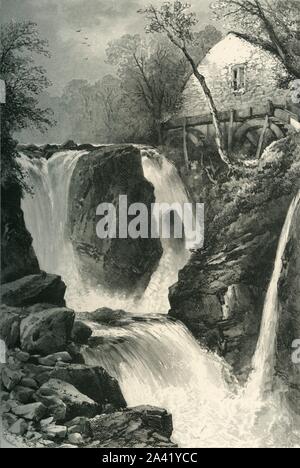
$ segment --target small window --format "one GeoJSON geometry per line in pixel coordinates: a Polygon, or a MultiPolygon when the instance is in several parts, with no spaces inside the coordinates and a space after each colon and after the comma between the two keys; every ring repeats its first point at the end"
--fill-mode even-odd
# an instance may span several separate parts
{"type": "Polygon", "coordinates": [[[246,83],[245,65],[239,65],[232,68],[232,87],[234,92],[241,92],[245,91],[246,83]]]}

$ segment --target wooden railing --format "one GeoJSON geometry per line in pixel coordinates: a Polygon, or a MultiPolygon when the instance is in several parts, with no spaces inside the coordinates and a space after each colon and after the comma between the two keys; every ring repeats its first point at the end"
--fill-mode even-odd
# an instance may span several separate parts
{"type": "MultiPolygon", "coordinates": [[[[233,146],[233,141],[236,128],[236,124],[241,123],[241,125],[253,119],[260,119],[262,128],[256,150],[256,158],[259,159],[262,152],[265,136],[268,128],[271,123],[282,128],[284,126],[293,128],[300,132],[300,106],[295,106],[291,104],[275,104],[270,99],[266,105],[256,105],[248,108],[238,109],[231,109],[227,111],[223,111],[219,112],[219,119],[221,123],[228,123],[227,132],[227,148],[230,153],[233,146]]],[[[195,116],[174,118],[168,121],[164,127],[164,132],[166,136],[170,134],[169,132],[179,131],[183,131],[183,151],[185,163],[187,168],[189,167],[189,160],[187,144],[187,133],[189,128],[201,126],[212,125],[213,121],[211,114],[204,114],[195,116]]]]}
{"type": "MultiPolygon", "coordinates": [[[[270,101],[265,105],[258,105],[244,109],[233,109],[226,111],[219,111],[219,119],[222,123],[226,122],[234,124],[235,123],[241,123],[253,118],[263,118],[267,115],[270,117],[275,117],[282,122],[289,125],[291,124],[291,120],[298,122],[300,122],[300,107],[291,105],[276,104],[270,101]]],[[[210,113],[201,115],[182,117],[176,117],[171,119],[165,124],[164,129],[165,131],[172,130],[181,129],[185,126],[185,128],[205,125],[209,125],[213,123],[212,117],[210,113]]]]}

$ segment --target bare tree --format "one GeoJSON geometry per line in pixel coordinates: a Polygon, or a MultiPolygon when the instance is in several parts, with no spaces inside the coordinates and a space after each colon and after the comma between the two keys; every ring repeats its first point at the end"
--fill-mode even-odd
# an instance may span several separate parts
{"type": "Polygon", "coordinates": [[[241,37],[256,45],[261,47],[275,55],[283,64],[292,77],[300,78],[300,4],[299,0],[217,0],[211,6],[217,18],[223,20],[228,27],[241,37]]]}
{"type": "Polygon", "coordinates": [[[153,124],[153,131],[157,143],[161,145],[162,139],[161,127],[166,115],[168,115],[175,110],[179,103],[181,97],[183,84],[186,76],[187,70],[186,62],[180,57],[175,47],[168,43],[163,43],[153,40],[147,41],[139,35],[131,35],[127,34],[109,44],[107,51],[108,62],[118,67],[118,75],[121,81],[123,89],[141,111],[146,112],[151,116],[153,124]]]}
{"type": "Polygon", "coordinates": [[[104,124],[107,134],[107,139],[110,143],[114,140],[115,136],[115,130],[116,124],[118,120],[118,115],[120,112],[121,95],[120,84],[119,80],[115,77],[111,75],[107,75],[99,82],[94,85],[95,98],[97,103],[100,101],[101,113],[102,120],[104,124]]]}
{"type": "Polygon", "coordinates": [[[198,67],[191,53],[188,49],[189,45],[193,42],[193,29],[198,21],[194,13],[188,12],[190,5],[177,0],[172,4],[169,2],[164,3],[160,9],[151,5],[144,9],[138,11],[146,16],[148,23],[146,28],[146,32],[151,33],[155,33],[166,34],[170,41],[183,52],[186,59],[192,68],[194,75],[200,84],[208,103],[212,116],[216,134],[216,142],[219,155],[223,162],[230,166],[231,162],[225,148],[225,143],[219,119],[218,111],[211,92],[207,84],[205,77],[199,72],[198,67]]]}

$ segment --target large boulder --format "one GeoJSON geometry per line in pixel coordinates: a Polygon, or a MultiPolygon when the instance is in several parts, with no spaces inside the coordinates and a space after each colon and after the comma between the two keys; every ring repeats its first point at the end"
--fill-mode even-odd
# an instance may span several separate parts
{"type": "Polygon", "coordinates": [[[129,448],[127,447],[141,448],[145,447],[149,448],[154,447],[176,447],[170,440],[173,431],[172,416],[164,409],[148,406],[142,406],[134,408],[129,408],[124,411],[111,414],[104,414],[96,417],[90,421],[93,438],[95,442],[91,447],[129,448]]]}
{"type": "Polygon", "coordinates": [[[101,218],[95,214],[99,203],[112,203],[119,212],[119,195],[128,195],[128,205],[136,202],[143,203],[148,207],[150,213],[151,203],[155,202],[154,187],[144,178],[142,166],[140,150],[132,145],[114,146],[101,147],[84,157],[80,158],[73,173],[70,190],[70,198],[71,202],[69,214],[70,224],[70,233],[74,248],[78,255],[79,265],[83,277],[97,285],[102,284],[114,289],[124,291],[143,290],[147,285],[153,272],[156,268],[162,253],[160,239],[130,239],[101,239],[97,236],[96,227],[101,218]]]}
{"type": "Polygon", "coordinates": [[[51,425],[45,428],[44,434],[47,439],[60,441],[64,439],[66,439],[65,438],[67,434],[67,430],[66,426],[58,426],[54,424],[51,424],[51,425]]]}
{"type": "Polygon", "coordinates": [[[0,308],[0,336],[5,342],[7,347],[10,348],[15,347],[19,343],[20,337],[20,323],[24,315],[22,309],[13,307],[5,306],[7,305],[2,304],[0,308]]]}
{"type": "Polygon", "coordinates": [[[11,369],[7,366],[2,367],[1,377],[1,381],[5,389],[9,391],[13,390],[20,382],[23,376],[23,374],[21,370],[17,369],[11,369]]]}
{"type": "Polygon", "coordinates": [[[76,418],[72,420],[65,423],[68,428],[68,434],[77,433],[87,436],[91,436],[91,429],[90,422],[89,418],[83,417],[76,417],[76,418]]]}
{"type": "MultiPolygon", "coordinates": [[[[32,314],[46,310],[52,309],[57,307],[55,305],[47,304],[36,304],[32,306],[26,307],[13,307],[2,304],[0,307],[0,338],[3,339],[8,349],[15,348],[20,346],[20,325],[22,320],[32,314]]],[[[19,351],[17,359],[26,362],[29,358],[28,353],[19,351]]]]}
{"type": "Polygon", "coordinates": [[[290,236],[284,256],[284,267],[281,275],[279,291],[280,311],[280,315],[277,338],[276,369],[277,373],[283,378],[288,388],[288,399],[294,411],[300,414],[300,362],[296,362],[291,358],[293,351],[293,342],[300,339],[300,202],[294,217],[290,236]]]}
{"type": "Polygon", "coordinates": [[[69,420],[82,416],[91,418],[101,413],[101,405],[82,393],[71,384],[57,379],[51,379],[43,385],[36,394],[36,396],[46,407],[49,399],[55,397],[63,402],[66,406],[66,414],[65,416],[66,420],[69,420]]]}
{"type": "Polygon", "coordinates": [[[63,144],[61,145],[60,150],[75,150],[77,149],[77,145],[73,140],[69,140],[67,141],[63,144]]]}
{"type": "MultiPolygon", "coordinates": [[[[46,382],[51,378],[51,374],[53,370],[52,366],[37,365],[29,362],[29,363],[24,364],[22,368],[25,373],[25,378],[33,379],[36,383],[37,381],[38,386],[40,386],[46,382]]],[[[32,360],[34,361],[36,360],[36,356],[32,356],[32,360]]]]}
{"type": "Polygon", "coordinates": [[[44,434],[47,439],[54,440],[64,440],[67,434],[67,430],[66,426],[61,426],[53,424],[54,425],[49,425],[49,426],[45,428],[44,434]]]}
{"type": "Polygon", "coordinates": [[[81,321],[75,321],[72,331],[72,340],[77,344],[82,345],[87,344],[88,341],[92,334],[92,330],[88,325],[81,321]]]}
{"type": "Polygon", "coordinates": [[[60,276],[42,273],[37,275],[30,275],[9,283],[3,284],[1,290],[1,302],[10,306],[28,306],[41,303],[53,304],[59,306],[65,306],[64,296],[66,288],[60,276]]]}
{"type": "Polygon", "coordinates": [[[44,310],[35,313],[31,313],[29,316],[22,320],[20,327],[20,337],[22,349],[30,353],[41,354],[45,356],[62,351],[64,351],[71,338],[71,333],[73,326],[75,314],[72,310],[65,308],[53,308],[48,310],[44,310]]]}
{"type": "Polygon", "coordinates": [[[66,420],[67,410],[67,405],[63,401],[57,394],[57,393],[52,390],[47,389],[43,390],[40,389],[36,394],[36,399],[44,405],[47,409],[47,414],[50,415],[54,422],[63,422],[66,420]]]}
{"type": "Polygon", "coordinates": [[[23,436],[26,432],[28,428],[28,424],[22,419],[19,419],[13,424],[9,427],[9,432],[12,434],[19,436],[23,436]]]}
{"type": "Polygon", "coordinates": [[[132,321],[132,314],[129,313],[123,310],[113,310],[109,308],[103,307],[92,312],[84,313],[80,314],[84,319],[104,325],[111,326],[124,326],[132,321]]]}
{"type": "Polygon", "coordinates": [[[283,224],[289,201],[282,200],[282,207],[269,206],[270,217],[274,216],[278,223],[276,233],[272,230],[263,232],[264,226],[256,222],[256,214],[241,215],[239,219],[231,229],[230,237],[224,239],[224,246],[210,244],[203,252],[194,254],[186,267],[180,272],[178,283],[171,288],[169,296],[171,308],[169,315],[182,321],[202,344],[224,356],[233,368],[236,375],[241,381],[246,381],[251,367],[251,361],[255,351],[259,333],[265,293],[273,267],[280,230],[283,224]],[[253,224],[249,230],[250,220],[253,224]]]}
{"type": "Polygon", "coordinates": [[[107,404],[112,404],[117,409],[126,407],[126,403],[119,386],[118,381],[113,378],[101,367],[90,367],[85,365],[73,364],[63,368],[57,368],[52,372],[51,376],[56,379],[62,380],[71,384],[84,394],[103,406],[107,404]]]}
{"type": "Polygon", "coordinates": [[[34,390],[26,387],[21,386],[17,385],[13,390],[10,395],[10,398],[24,404],[31,403],[33,402],[34,390]]]}
{"type": "Polygon", "coordinates": [[[72,359],[69,353],[65,351],[56,353],[43,357],[38,358],[38,362],[43,366],[54,366],[58,363],[68,363],[72,362],[72,359]]]}
{"type": "Polygon", "coordinates": [[[45,406],[40,402],[36,402],[34,403],[23,405],[18,405],[13,408],[12,407],[12,412],[17,416],[21,417],[27,420],[38,422],[39,421],[45,416],[46,412],[47,411],[45,406]]]}
{"type": "Polygon", "coordinates": [[[32,238],[25,225],[23,213],[21,209],[21,196],[19,188],[13,186],[8,189],[1,189],[1,283],[5,283],[13,281],[27,275],[35,274],[39,273],[39,265],[32,246],[32,238]]]}

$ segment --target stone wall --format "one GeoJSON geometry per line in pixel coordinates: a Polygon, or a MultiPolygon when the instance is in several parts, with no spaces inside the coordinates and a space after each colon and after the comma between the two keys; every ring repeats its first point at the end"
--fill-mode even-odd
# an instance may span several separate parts
{"type": "MultiPolygon", "coordinates": [[[[232,34],[228,34],[224,39],[211,49],[199,66],[199,70],[206,78],[217,106],[219,110],[227,110],[231,108],[237,109],[268,104],[268,100],[278,103],[285,103],[287,96],[287,91],[278,87],[278,78],[282,78],[286,73],[284,68],[279,61],[268,52],[263,50],[232,34]],[[244,91],[234,91],[232,87],[232,67],[239,65],[245,66],[246,85],[244,91]]],[[[187,84],[183,94],[183,104],[178,116],[194,116],[208,113],[209,109],[207,105],[205,97],[196,78],[192,75],[187,84]]]]}

